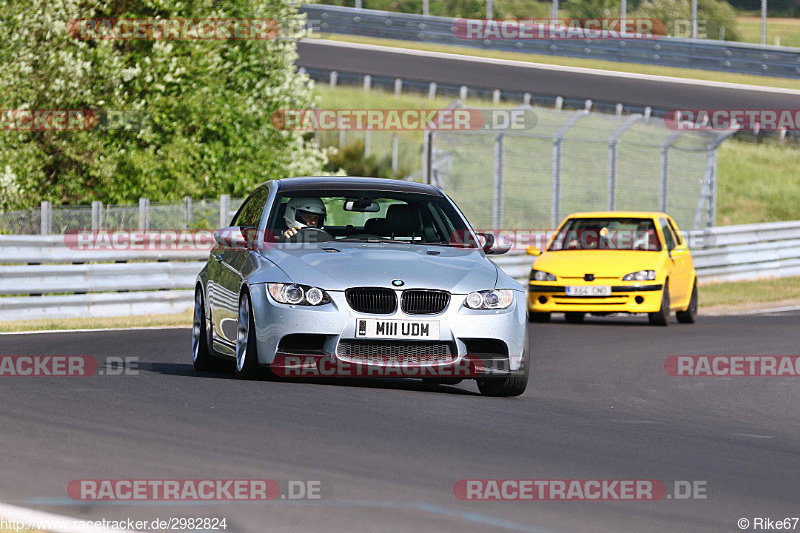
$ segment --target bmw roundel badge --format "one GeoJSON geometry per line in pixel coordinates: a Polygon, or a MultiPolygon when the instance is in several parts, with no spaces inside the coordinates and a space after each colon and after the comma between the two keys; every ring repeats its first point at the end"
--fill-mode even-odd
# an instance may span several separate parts
{"type": "Polygon", "coordinates": [[[403,281],[399,279],[396,279],[391,282],[393,286],[399,287],[404,285],[404,283],[403,281]]]}

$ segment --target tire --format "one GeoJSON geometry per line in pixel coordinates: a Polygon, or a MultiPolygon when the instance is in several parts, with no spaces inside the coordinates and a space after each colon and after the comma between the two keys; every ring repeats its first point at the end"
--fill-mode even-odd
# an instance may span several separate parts
{"type": "Polygon", "coordinates": [[[483,396],[494,397],[505,397],[518,396],[524,393],[526,389],[529,377],[530,369],[530,355],[528,335],[526,331],[526,336],[521,366],[520,370],[515,374],[505,378],[497,379],[478,379],[477,382],[478,389],[483,396]]]}
{"type": "Polygon", "coordinates": [[[551,313],[547,312],[530,312],[529,317],[529,322],[538,323],[545,323],[550,322],[551,313]]]}
{"type": "Polygon", "coordinates": [[[255,331],[254,316],[252,309],[252,305],[249,293],[243,292],[240,297],[237,328],[236,351],[236,360],[234,368],[234,376],[241,379],[247,380],[258,379],[265,375],[265,371],[258,363],[257,345],[255,341],[253,332],[255,331]]]}
{"type": "Polygon", "coordinates": [[[662,293],[661,305],[659,311],[654,313],[648,313],[649,322],[651,325],[668,326],[670,317],[670,301],[668,280],[667,282],[666,280],[662,293]]]}
{"type": "Polygon", "coordinates": [[[195,306],[193,318],[192,337],[192,359],[195,370],[200,371],[216,370],[220,368],[220,360],[211,355],[211,351],[209,347],[209,338],[202,289],[198,285],[195,292],[195,306]]]}
{"type": "Polygon", "coordinates": [[[581,312],[566,312],[565,317],[566,321],[570,323],[582,323],[585,317],[585,313],[581,312]]]}
{"type": "Polygon", "coordinates": [[[698,311],[698,294],[697,283],[695,280],[689,304],[686,310],[676,312],[676,317],[679,323],[692,324],[696,322],[698,311]]]}

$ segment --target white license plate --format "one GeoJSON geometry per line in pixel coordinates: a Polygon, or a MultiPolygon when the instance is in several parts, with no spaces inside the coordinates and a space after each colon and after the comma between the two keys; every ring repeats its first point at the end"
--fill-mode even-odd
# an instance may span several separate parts
{"type": "Polygon", "coordinates": [[[611,296],[611,286],[566,286],[566,296],[611,296]]]}
{"type": "Polygon", "coordinates": [[[403,339],[417,339],[421,340],[432,339],[439,340],[439,321],[433,321],[387,320],[371,319],[357,319],[356,330],[356,336],[360,338],[380,338],[403,339]]]}

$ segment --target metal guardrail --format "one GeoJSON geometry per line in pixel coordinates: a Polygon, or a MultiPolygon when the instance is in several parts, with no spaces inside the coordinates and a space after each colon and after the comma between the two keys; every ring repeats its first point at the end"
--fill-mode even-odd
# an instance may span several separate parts
{"type": "MultiPolygon", "coordinates": [[[[51,236],[0,236],[0,321],[63,318],[182,313],[193,307],[193,284],[209,252],[203,250],[181,251],[81,251],[68,248],[63,237],[51,236]]],[[[704,231],[700,240],[690,236],[689,243],[702,242],[705,246],[692,249],[694,263],[702,283],[800,275],[800,221],[709,228],[704,231]]],[[[518,252],[492,258],[505,272],[523,283],[527,282],[533,258],[518,252]]]]}
{"type": "Polygon", "coordinates": [[[652,40],[630,39],[532,40],[467,40],[458,38],[452,29],[456,19],[444,17],[426,17],[419,15],[313,4],[301,6],[300,12],[307,14],[311,28],[323,34],[332,33],[472,47],[486,49],[626,62],[795,78],[800,78],[800,48],[765,46],[734,42],[667,37],[652,40]]]}

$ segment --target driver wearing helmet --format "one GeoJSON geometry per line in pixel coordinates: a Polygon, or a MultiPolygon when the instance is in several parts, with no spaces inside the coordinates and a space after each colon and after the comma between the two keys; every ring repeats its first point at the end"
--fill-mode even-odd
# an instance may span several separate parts
{"type": "Polygon", "coordinates": [[[301,230],[305,228],[315,228],[321,231],[326,217],[326,209],[324,204],[320,198],[292,198],[287,202],[284,217],[285,222],[288,229],[281,234],[285,240],[297,234],[301,230]]]}

